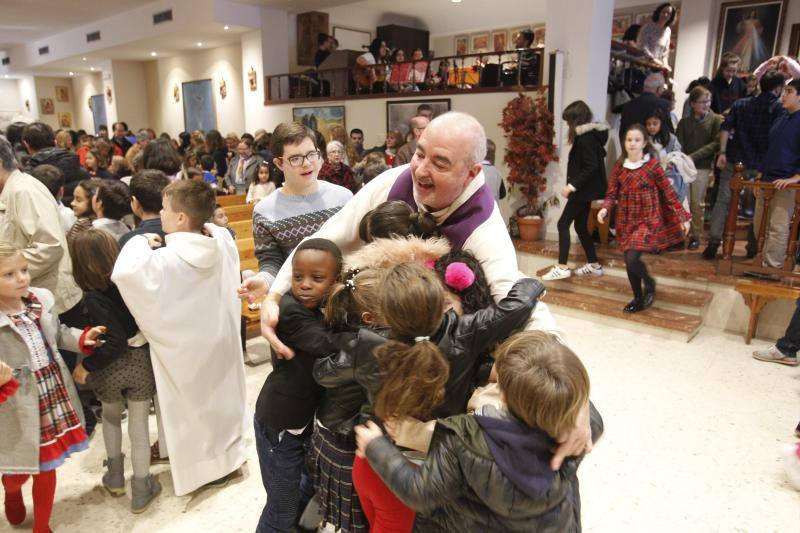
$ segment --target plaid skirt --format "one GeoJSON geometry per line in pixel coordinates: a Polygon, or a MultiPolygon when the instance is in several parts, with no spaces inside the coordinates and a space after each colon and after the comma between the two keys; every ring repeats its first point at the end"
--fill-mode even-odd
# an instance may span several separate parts
{"type": "Polygon", "coordinates": [[[332,432],[315,422],[308,450],[308,470],[313,480],[323,513],[325,522],[341,530],[341,533],[356,533],[369,531],[368,521],[362,511],[359,499],[352,482],[352,469],[356,447],[353,433],[347,436],[332,432]]]}
{"type": "Polygon", "coordinates": [[[40,446],[39,471],[45,471],[55,470],[59,466],[72,454],[88,448],[88,438],[72,405],[57,363],[52,360],[48,365],[35,372],[36,383],[39,399],[40,425],[40,446]]]}

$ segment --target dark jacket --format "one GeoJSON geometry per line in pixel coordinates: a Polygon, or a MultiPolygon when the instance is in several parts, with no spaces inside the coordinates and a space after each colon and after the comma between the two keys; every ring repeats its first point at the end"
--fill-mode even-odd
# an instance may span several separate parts
{"type": "Polygon", "coordinates": [[[711,109],[714,113],[721,114],[728,110],[735,101],[746,96],[746,82],[738,77],[734,77],[729,84],[723,76],[716,76],[711,82],[710,90],[712,94],[711,109]]]}
{"type": "MultiPolygon", "coordinates": [[[[582,457],[567,458],[558,472],[551,471],[549,466],[555,441],[542,431],[525,425],[508,414],[493,408],[484,408],[479,415],[460,415],[437,421],[427,458],[419,467],[410,463],[386,437],[375,438],[365,450],[370,465],[392,491],[407,506],[427,516],[429,522],[441,531],[498,532],[520,531],[529,532],[577,532],[581,530],[579,485],[576,472],[582,457]]],[[[596,441],[603,432],[602,418],[591,405],[592,440],[596,441]]]]}
{"type": "Polygon", "coordinates": [[[34,168],[40,165],[45,164],[53,165],[60,169],[64,177],[65,184],[64,189],[63,203],[69,207],[72,200],[73,192],[78,183],[83,180],[89,178],[89,174],[81,165],[78,155],[62,148],[56,147],[48,147],[40,150],[32,155],[28,160],[24,170],[27,174],[34,168]]]}
{"type": "Polygon", "coordinates": [[[256,405],[256,417],[260,424],[277,432],[287,429],[297,429],[305,427],[313,417],[322,393],[321,387],[315,383],[312,372],[315,359],[328,356],[336,352],[338,348],[333,335],[324,327],[322,312],[318,309],[307,309],[289,292],[283,296],[280,302],[280,319],[275,333],[282,342],[294,350],[295,356],[290,360],[278,359],[273,352],[271,358],[273,370],[267,378],[258,397],[256,405]]]}
{"type": "Polygon", "coordinates": [[[587,123],[576,128],[576,134],[568,156],[567,177],[567,184],[573,186],[576,190],[569,196],[577,201],[590,201],[604,197],[607,187],[607,180],[605,164],[606,151],[605,146],[608,140],[609,125],[600,123],[587,123]]]}
{"type": "Polygon", "coordinates": [[[141,223],[134,229],[128,233],[119,238],[119,242],[120,248],[124,247],[131,238],[138,235],[143,235],[149,233],[153,233],[158,235],[161,237],[163,245],[166,246],[166,235],[163,230],[161,220],[160,218],[142,220],[141,223]]]}
{"type": "Polygon", "coordinates": [[[106,341],[94,350],[91,356],[85,358],[82,364],[87,371],[91,372],[103,369],[109,365],[117,358],[128,352],[128,339],[135,336],[139,330],[135,320],[125,304],[116,286],[112,285],[104,291],[93,290],[86,293],[82,302],[81,310],[84,323],[93,326],[106,326],[106,332],[102,338],[106,341]]]}
{"type": "Polygon", "coordinates": [[[652,93],[644,93],[624,105],[622,109],[619,135],[621,141],[624,141],[624,136],[628,127],[634,124],[640,124],[644,127],[647,116],[656,108],[661,109],[664,117],[664,122],[670,133],[674,133],[672,123],[670,119],[671,107],[671,103],[665,99],[658,96],[652,93]]]}
{"type": "MultiPolygon", "coordinates": [[[[449,363],[450,370],[446,385],[444,402],[434,411],[433,416],[439,418],[464,413],[477,370],[479,356],[510,335],[527,321],[538,299],[544,291],[544,286],[537,280],[525,278],[516,282],[507,296],[498,303],[469,315],[458,316],[454,311],[447,312],[431,341],[437,344],[449,363]]],[[[361,328],[356,337],[343,342],[341,350],[333,356],[318,360],[314,366],[314,379],[326,389],[326,395],[317,413],[319,421],[330,430],[348,434],[361,413],[367,415],[371,413],[374,400],[382,385],[383,377],[374,354],[374,349],[387,341],[388,331],[361,328]]]]}

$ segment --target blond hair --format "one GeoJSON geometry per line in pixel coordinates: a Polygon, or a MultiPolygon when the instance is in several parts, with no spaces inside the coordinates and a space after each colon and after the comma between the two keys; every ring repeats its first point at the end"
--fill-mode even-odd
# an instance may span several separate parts
{"type": "Polygon", "coordinates": [[[529,427],[539,428],[555,439],[564,435],[567,430],[574,427],[579,413],[588,400],[590,387],[588,373],[578,357],[552,334],[540,331],[525,331],[514,335],[505,341],[495,352],[495,366],[498,376],[498,384],[504,395],[509,412],[529,427]]]}
{"type": "Polygon", "coordinates": [[[9,260],[13,258],[18,255],[22,255],[22,250],[17,245],[13,243],[8,241],[4,241],[0,240],[0,262],[9,260]]]}

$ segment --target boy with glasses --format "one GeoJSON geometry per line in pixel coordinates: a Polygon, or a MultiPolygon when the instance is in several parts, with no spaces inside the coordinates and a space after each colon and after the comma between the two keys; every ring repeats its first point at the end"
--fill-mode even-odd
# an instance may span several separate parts
{"type": "Polygon", "coordinates": [[[283,172],[285,179],[283,186],[256,204],[253,215],[253,235],[255,243],[255,254],[259,262],[259,274],[244,281],[239,292],[250,297],[260,294],[265,294],[286,259],[300,241],[316,232],[322,224],[354,196],[347,188],[317,179],[323,162],[313,130],[298,123],[281,123],[273,132],[270,145],[276,167],[283,172]]]}

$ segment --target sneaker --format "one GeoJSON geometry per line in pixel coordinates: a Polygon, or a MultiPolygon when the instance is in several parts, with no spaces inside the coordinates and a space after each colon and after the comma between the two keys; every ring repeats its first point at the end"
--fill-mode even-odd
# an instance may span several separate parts
{"type": "Polygon", "coordinates": [[[577,276],[602,276],[604,273],[602,266],[598,263],[588,263],[573,272],[577,276]]]}
{"type": "Polygon", "coordinates": [[[542,281],[551,281],[565,279],[571,277],[571,270],[568,268],[564,269],[557,265],[555,265],[549,272],[542,276],[542,281]]]}
{"type": "Polygon", "coordinates": [[[797,357],[791,357],[784,354],[774,345],[764,350],[758,350],[753,352],[753,358],[761,361],[778,363],[789,366],[797,366],[798,362],[797,357]]]}

